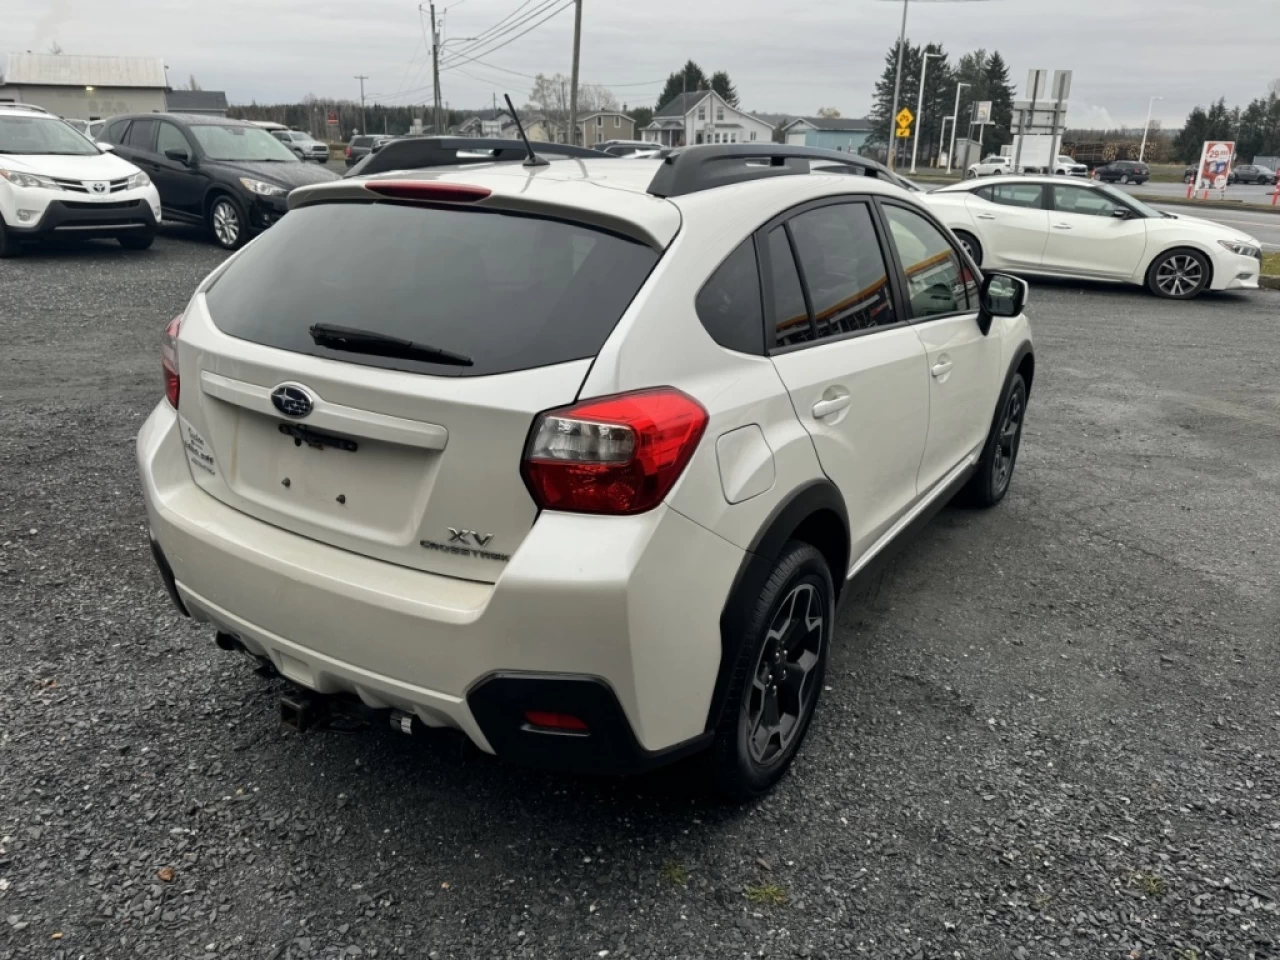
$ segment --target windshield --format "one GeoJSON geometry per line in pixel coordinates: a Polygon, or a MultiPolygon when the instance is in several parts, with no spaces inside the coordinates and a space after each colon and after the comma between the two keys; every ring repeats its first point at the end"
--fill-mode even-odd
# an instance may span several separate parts
{"type": "Polygon", "coordinates": [[[101,153],[99,149],[78,132],[59,119],[42,116],[0,116],[0,154],[89,156],[101,153]]]}
{"type": "Polygon", "coordinates": [[[1149,218],[1164,218],[1168,215],[1155,208],[1143,202],[1125,191],[1109,185],[1102,185],[1097,188],[1099,192],[1135,210],[1143,216],[1149,218]]]}
{"type": "Polygon", "coordinates": [[[201,148],[209,159],[217,161],[255,161],[298,162],[292,152],[273,136],[261,128],[251,127],[195,124],[190,128],[201,148]]]}

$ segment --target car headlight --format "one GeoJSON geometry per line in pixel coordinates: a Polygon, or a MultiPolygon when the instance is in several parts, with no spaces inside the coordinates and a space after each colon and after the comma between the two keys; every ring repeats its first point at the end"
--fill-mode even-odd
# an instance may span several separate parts
{"type": "Polygon", "coordinates": [[[288,192],[286,189],[279,186],[255,179],[241,177],[240,181],[245,188],[251,192],[258,195],[267,197],[282,196],[288,192]]]}
{"type": "Polygon", "coordinates": [[[1219,240],[1220,245],[1237,255],[1261,259],[1261,250],[1258,245],[1248,241],[1238,240],[1219,240]]]}
{"type": "Polygon", "coordinates": [[[34,188],[42,188],[61,191],[61,187],[48,177],[32,174],[0,169],[0,176],[19,187],[34,188]]]}
{"type": "Polygon", "coordinates": [[[149,176],[144,172],[139,171],[128,178],[126,185],[126,189],[133,189],[148,186],[151,182],[149,176]]]}

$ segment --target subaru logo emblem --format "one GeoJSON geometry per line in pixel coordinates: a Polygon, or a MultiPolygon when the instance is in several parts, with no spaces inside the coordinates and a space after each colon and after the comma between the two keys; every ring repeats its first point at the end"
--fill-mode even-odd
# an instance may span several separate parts
{"type": "Polygon", "coordinates": [[[313,410],[314,403],[312,397],[301,387],[286,384],[277,387],[271,394],[271,400],[276,409],[286,416],[299,419],[307,417],[313,410]]]}
{"type": "Polygon", "coordinates": [[[107,193],[108,189],[108,184],[105,182],[94,182],[90,184],[90,188],[93,193],[99,195],[107,193]]]}

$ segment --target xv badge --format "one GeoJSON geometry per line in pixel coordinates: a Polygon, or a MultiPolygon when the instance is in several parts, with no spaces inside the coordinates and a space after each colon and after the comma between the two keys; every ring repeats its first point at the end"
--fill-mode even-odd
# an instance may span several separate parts
{"type": "Polygon", "coordinates": [[[449,528],[450,542],[468,542],[469,538],[474,540],[477,545],[484,547],[493,539],[493,534],[481,534],[472,530],[464,530],[453,528],[449,528]]]}

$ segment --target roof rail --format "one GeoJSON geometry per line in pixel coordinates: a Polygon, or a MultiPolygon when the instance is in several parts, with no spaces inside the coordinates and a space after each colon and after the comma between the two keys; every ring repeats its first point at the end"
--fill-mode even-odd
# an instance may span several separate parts
{"type": "Polygon", "coordinates": [[[847,153],[813,147],[768,143],[692,145],[674,151],[663,160],[648,189],[649,194],[661,197],[675,197],[737,183],[780,176],[809,174],[814,160],[847,168],[841,171],[869,176],[894,182],[896,177],[877,161],[847,153]]]}
{"type": "Polygon", "coordinates": [[[47,109],[34,104],[30,104],[19,102],[0,102],[0,109],[8,108],[24,110],[28,110],[44,114],[51,113],[47,109]]]}
{"type": "MultiPolygon", "coordinates": [[[[492,138],[443,137],[411,137],[387,142],[351,168],[346,176],[362,176],[389,171],[494,162],[525,161],[529,155],[522,141],[492,138]]],[[[578,157],[596,159],[610,159],[606,154],[580,146],[534,141],[534,148],[537,153],[561,157],[578,157]]]]}

